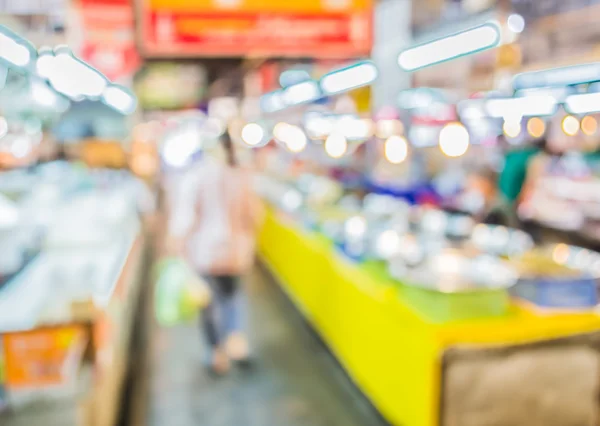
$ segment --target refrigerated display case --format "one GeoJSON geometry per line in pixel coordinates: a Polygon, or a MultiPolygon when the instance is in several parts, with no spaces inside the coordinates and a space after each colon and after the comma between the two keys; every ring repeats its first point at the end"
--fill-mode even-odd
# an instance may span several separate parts
{"type": "Polygon", "coordinates": [[[11,228],[0,232],[0,251],[2,258],[13,257],[19,261],[0,288],[0,327],[3,400],[9,409],[0,414],[0,423],[9,426],[44,423],[69,426],[115,425],[120,405],[120,393],[129,361],[128,356],[135,310],[141,287],[145,247],[139,202],[139,189],[133,177],[123,172],[106,170],[93,171],[66,163],[54,163],[28,170],[13,171],[2,175],[0,191],[10,193],[17,213],[11,228]]]}

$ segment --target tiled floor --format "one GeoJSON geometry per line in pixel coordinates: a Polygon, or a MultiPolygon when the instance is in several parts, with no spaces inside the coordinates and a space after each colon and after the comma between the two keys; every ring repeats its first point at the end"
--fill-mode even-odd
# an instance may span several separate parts
{"type": "Polygon", "coordinates": [[[376,426],[384,424],[372,408],[350,383],[348,379],[315,336],[310,331],[270,277],[258,268],[247,281],[246,287],[249,303],[250,330],[257,361],[257,369],[250,373],[235,371],[226,378],[212,379],[203,371],[201,341],[197,326],[185,326],[169,329],[154,330],[150,344],[150,371],[147,377],[149,389],[145,423],[151,426],[317,426],[376,426]]]}

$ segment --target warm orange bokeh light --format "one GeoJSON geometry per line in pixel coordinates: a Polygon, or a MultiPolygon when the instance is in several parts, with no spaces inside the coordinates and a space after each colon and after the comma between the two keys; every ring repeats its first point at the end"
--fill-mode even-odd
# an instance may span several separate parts
{"type": "Polygon", "coordinates": [[[527,126],[527,130],[530,136],[534,138],[538,138],[542,137],[546,130],[546,126],[544,121],[538,117],[534,117],[528,120],[527,126]]]}
{"type": "Polygon", "coordinates": [[[589,136],[593,135],[597,132],[598,126],[597,120],[592,116],[585,116],[581,121],[581,129],[584,134],[589,136]]]}

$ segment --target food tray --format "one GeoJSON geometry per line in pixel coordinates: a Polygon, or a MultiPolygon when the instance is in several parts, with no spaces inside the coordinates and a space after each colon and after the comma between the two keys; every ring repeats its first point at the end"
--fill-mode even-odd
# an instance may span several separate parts
{"type": "Polygon", "coordinates": [[[598,303],[598,298],[597,283],[595,279],[590,277],[583,277],[579,278],[569,278],[561,279],[557,278],[521,279],[511,292],[515,296],[532,303],[536,306],[543,308],[576,309],[587,309],[594,308],[598,303]]]}
{"type": "Polygon", "coordinates": [[[598,303],[598,280],[600,276],[600,254],[579,247],[569,246],[564,244],[548,245],[540,250],[543,257],[545,252],[552,263],[546,264],[540,272],[532,271],[525,271],[511,291],[513,295],[543,309],[558,309],[577,310],[594,308],[598,303]],[[553,271],[553,265],[570,268],[575,274],[563,275],[553,271]]]}

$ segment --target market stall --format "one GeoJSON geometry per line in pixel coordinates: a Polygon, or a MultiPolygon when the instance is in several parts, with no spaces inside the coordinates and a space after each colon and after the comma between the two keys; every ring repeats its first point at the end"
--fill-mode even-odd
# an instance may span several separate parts
{"type": "Polygon", "coordinates": [[[66,163],[54,163],[31,170],[19,170],[3,173],[0,194],[16,213],[13,222],[0,225],[0,250],[3,256],[0,290],[0,375],[1,424],[11,426],[32,424],[113,426],[116,422],[121,402],[121,391],[129,362],[128,355],[145,262],[145,244],[139,214],[139,190],[133,179],[124,172],[104,170],[89,170],[66,163]]]}
{"type": "MultiPolygon", "coordinates": [[[[326,227],[315,229],[298,220],[298,215],[282,207],[283,202],[270,210],[260,238],[261,258],[305,317],[320,335],[357,385],[391,424],[411,426],[503,424],[560,425],[598,424],[598,408],[596,397],[600,382],[598,343],[600,318],[593,308],[575,307],[546,309],[538,298],[526,301],[524,296],[500,287],[482,292],[443,292],[394,279],[382,262],[366,258],[355,258],[327,232],[326,227]]],[[[562,299],[557,292],[547,301],[562,299]]],[[[563,293],[562,302],[570,298],[563,293]]]]}

